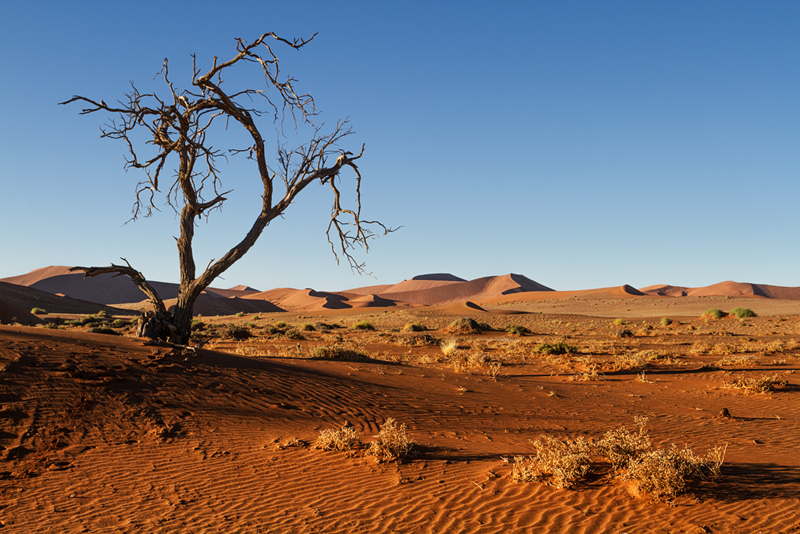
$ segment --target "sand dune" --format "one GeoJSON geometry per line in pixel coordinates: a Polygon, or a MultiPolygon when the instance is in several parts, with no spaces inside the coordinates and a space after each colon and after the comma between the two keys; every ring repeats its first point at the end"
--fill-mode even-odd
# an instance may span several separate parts
{"type": "Polygon", "coordinates": [[[409,280],[396,285],[384,292],[380,293],[380,296],[398,301],[419,303],[425,305],[438,305],[456,302],[486,298],[522,292],[547,292],[552,290],[521,275],[513,274],[487,277],[465,282],[438,280],[409,280]]]}
{"type": "Polygon", "coordinates": [[[742,283],[727,281],[713,285],[695,288],[666,285],[654,285],[641,289],[645,294],[674,297],[691,296],[748,296],[790,300],[800,300],[800,287],[788,287],[760,284],[742,283]]]}
{"type": "MultiPolygon", "coordinates": [[[[0,280],[6,282],[30,287],[53,294],[62,294],[75,299],[105,304],[137,303],[144,299],[144,295],[127,276],[117,276],[113,274],[104,274],[89,278],[84,277],[84,273],[69,273],[69,267],[61,266],[52,266],[32,271],[24,275],[11,277],[0,280]]],[[[213,296],[225,298],[233,296],[241,297],[257,292],[246,286],[237,286],[230,289],[207,288],[206,291],[213,296]]],[[[178,284],[154,281],[149,282],[164,300],[175,299],[178,294],[178,284]]]]}
{"type": "Polygon", "coordinates": [[[37,317],[29,312],[36,307],[44,309],[49,313],[78,314],[87,314],[96,313],[103,310],[112,315],[130,313],[126,310],[55,295],[37,289],[4,282],[0,282],[0,322],[8,323],[15,319],[22,324],[37,324],[42,322],[42,317],[37,317]]]}

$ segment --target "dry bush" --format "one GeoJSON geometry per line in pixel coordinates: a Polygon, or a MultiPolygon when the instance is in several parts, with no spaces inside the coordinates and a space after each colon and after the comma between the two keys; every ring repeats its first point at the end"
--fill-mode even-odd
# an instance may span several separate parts
{"type": "Polygon", "coordinates": [[[381,427],[376,440],[371,442],[367,451],[367,455],[376,457],[376,461],[382,461],[403,460],[411,457],[414,455],[416,443],[409,439],[406,434],[406,428],[405,424],[397,424],[393,418],[388,418],[381,427]]]}
{"type": "Polygon", "coordinates": [[[359,448],[361,443],[358,435],[354,428],[346,425],[339,430],[327,429],[321,431],[315,444],[315,448],[322,449],[328,451],[340,451],[344,452],[359,448]]]}
{"type": "Polygon", "coordinates": [[[458,341],[454,339],[450,339],[448,340],[442,340],[440,344],[441,350],[444,355],[448,356],[452,356],[456,351],[458,347],[458,341]]]}
{"type": "Polygon", "coordinates": [[[783,387],[787,385],[787,381],[777,375],[765,375],[755,378],[740,376],[732,379],[723,383],[721,387],[728,389],[739,389],[751,394],[764,393],[774,391],[776,387],[783,387]]]}
{"type": "Polygon", "coordinates": [[[760,362],[760,357],[755,354],[731,354],[720,359],[717,363],[718,366],[729,366],[733,365],[740,366],[757,366],[760,362]]]}
{"type": "Polygon", "coordinates": [[[628,351],[624,353],[615,355],[614,361],[612,365],[614,370],[640,370],[649,366],[651,362],[656,360],[659,358],[659,354],[654,351],[648,350],[644,351],[628,351]]]}
{"type": "Polygon", "coordinates": [[[426,330],[426,327],[421,324],[417,322],[409,322],[403,327],[402,332],[421,332],[426,330]]]}
{"type": "Polygon", "coordinates": [[[591,466],[592,446],[589,442],[580,437],[574,440],[567,439],[563,441],[548,435],[542,435],[540,440],[532,441],[535,451],[533,455],[527,457],[521,456],[515,457],[512,467],[512,479],[519,482],[542,481],[557,488],[570,488],[581,478],[589,472],[591,466]]]}
{"type": "Polygon", "coordinates": [[[642,416],[637,416],[633,419],[638,428],[638,432],[631,432],[624,426],[608,431],[596,444],[597,451],[608,459],[615,471],[626,468],[633,459],[650,450],[651,442],[646,428],[649,418],[642,416]]]}
{"type": "Polygon", "coordinates": [[[429,334],[422,334],[418,335],[414,335],[405,337],[399,337],[396,341],[397,345],[408,346],[431,346],[440,345],[442,341],[438,338],[429,334]]]}
{"type": "Polygon", "coordinates": [[[629,461],[625,479],[637,481],[639,491],[650,494],[657,500],[665,497],[670,498],[682,494],[685,490],[687,480],[719,475],[727,446],[714,448],[705,456],[697,456],[687,447],[682,449],[673,444],[667,449],[649,451],[629,461]]]}
{"type": "Polygon", "coordinates": [[[314,349],[311,353],[312,358],[332,360],[349,361],[370,361],[371,359],[368,355],[358,350],[349,349],[333,345],[324,345],[314,349]]]}
{"type": "Polygon", "coordinates": [[[487,367],[486,374],[493,379],[492,380],[496,381],[501,372],[502,368],[502,363],[498,361],[489,361],[487,367]]]}
{"type": "Polygon", "coordinates": [[[606,378],[603,374],[599,372],[599,368],[597,364],[591,364],[585,372],[581,373],[577,373],[569,377],[570,380],[575,381],[597,381],[606,380],[606,378]]]}

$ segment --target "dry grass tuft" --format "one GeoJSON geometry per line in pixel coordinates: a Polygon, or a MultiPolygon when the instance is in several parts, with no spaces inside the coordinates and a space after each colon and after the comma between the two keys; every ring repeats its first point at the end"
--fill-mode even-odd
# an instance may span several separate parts
{"type": "Polygon", "coordinates": [[[787,385],[787,381],[777,375],[765,375],[756,378],[740,376],[723,383],[721,387],[728,389],[739,389],[750,394],[765,393],[774,391],[776,387],[783,387],[787,385]]]}
{"type": "Polygon", "coordinates": [[[315,448],[322,449],[328,451],[340,451],[344,452],[359,448],[361,444],[358,434],[353,427],[345,425],[339,430],[326,429],[321,431],[315,444],[315,448]]]}
{"type": "Polygon", "coordinates": [[[758,355],[754,354],[731,354],[720,359],[717,363],[718,366],[730,366],[734,365],[739,366],[754,366],[759,365],[760,359],[758,355]]]}
{"type": "Polygon", "coordinates": [[[533,455],[527,457],[521,456],[515,457],[512,467],[512,479],[519,482],[542,481],[557,488],[571,488],[581,478],[589,472],[591,465],[592,445],[581,437],[574,440],[569,439],[562,441],[552,436],[542,435],[540,440],[532,441],[535,451],[533,455]]]}
{"type": "Polygon", "coordinates": [[[447,340],[441,340],[440,346],[442,353],[447,356],[452,356],[456,351],[458,347],[458,341],[454,339],[447,340]]]}
{"type": "Polygon", "coordinates": [[[393,418],[388,418],[381,427],[375,441],[371,442],[366,454],[370,456],[375,456],[377,461],[389,461],[396,460],[401,461],[414,455],[416,443],[409,439],[406,434],[406,428],[405,424],[397,424],[393,418]]]}

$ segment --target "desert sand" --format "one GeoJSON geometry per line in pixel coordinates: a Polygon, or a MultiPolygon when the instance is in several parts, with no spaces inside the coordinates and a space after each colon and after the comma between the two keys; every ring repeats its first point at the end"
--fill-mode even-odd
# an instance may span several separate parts
{"type": "MultiPolygon", "coordinates": [[[[1,522],[4,532],[566,532],[792,532],[800,529],[800,382],[800,316],[797,301],[761,297],[648,295],[629,286],[580,292],[528,291],[463,301],[444,298],[441,287],[471,282],[440,280],[431,286],[445,303],[429,306],[386,300],[387,291],[326,293],[309,290],[273,290],[272,298],[298,310],[197,317],[204,325],[192,339],[198,350],[151,345],[131,335],[131,326],[117,329],[122,335],[92,334],[84,327],[0,326],[0,461],[1,522]],[[645,416],[653,447],[687,446],[700,456],[717,446],[727,446],[719,477],[691,480],[681,496],[656,498],[600,457],[593,458],[592,470],[569,490],[553,487],[549,478],[534,483],[513,480],[514,457],[531,455],[540,435],[597,440],[622,425],[634,430],[636,416],[645,416]],[[416,454],[401,461],[377,461],[366,449],[389,417],[405,425],[416,454]],[[346,425],[355,429],[363,445],[345,453],[314,448],[321,431],[346,425]],[[746,305],[760,315],[755,318],[701,318],[696,307],[730,309],[746,305]],[[756,394],[729,386],[735,378],[775,377],[774,390],[756,394]],[[321,346],[349,349],[367,358],[317,359],[313,350],[321,346]],[[465,316],[494,329],[480,332],[453,331],[448,325],[465,316]],[[545,354],[542,345],[570,344],[570,354],[545,354]],[[527,335],[511,335],[504,329],[510,324],[527,327],[527,335]],[[408,322],[424,326],[425,332],[403,331],[408,322]],[[450,340],[455,348],[448,356],[439,344],[450,340]]],[[[99,311],[96,306],[56,313],[56,299],[39,321],[59,322],[99,311]]],[[[18,290],[15,305],[24,311],[30,304],[18,290]]],[[[131,319],[107,307],[109,318],[131,319]]]]}

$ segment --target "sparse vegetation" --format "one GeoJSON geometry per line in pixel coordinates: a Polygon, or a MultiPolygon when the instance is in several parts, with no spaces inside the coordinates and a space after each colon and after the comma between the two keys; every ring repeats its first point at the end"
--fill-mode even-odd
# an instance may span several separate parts
{"type": "Polygon", "coordinates": [[[375,330],[374,326],[368,321],[364,320],[355,323],[352,327],[353,329],[357,330],[361,330],[370,331],[375,330]]]}
{"type": "Polygon", "coordinates": [[[363,352],[357,350],[351,349],[328,345],[324,345],[316,348],[310,353],[312,358],[331,360],[354,361],[365,361],[370,360],[369,356],[363,352]]]}
{"type": "Polygon", "coordinates": [[[559,355],[564,354],[574,353],[578,352],[577,347],[569,344],[564,341],[560,341],[551,344],[549,343],[542,343],[537,345],[533,349],[535,353],[546,354],[550,355],[551,354],[559,355]]]}
{"type": "Polygon", "coordinates": [[[321,430],[314,447],[328,451],[337,451],[344,452],[359,448],[361,444],[358,434],[353,427],[345,425],[341,429],[335,430],[329,429],[321,430]]]}
{"type": "Polygon", "coordinates": [[[626,323],[625,322],[622,318],[616,318],[615,320],[614,318],[613,324],[617,326],[622,326],[626,323]]]}
{"type": "Polygon", "coordinates": [[[442,353],[447,356],[452,356],[456,351],[458,347],[458,341],[454,339],[447,340],[442,340],[440,345],[442,353]]]}
{"type": "Polygon", "coordinates": [[[710,309],[704,312],[701,316],[701,318],[718,320],[723,318],[727,316],[727,314],[721,310],[714,308],[715,309],[710,309]]]}
{"type": "Polygon", "coordinates": [[[422,332],[426,330],[424,326],[418,322],[409,322],[403,327],[402,332],[422,332]]]}
{"type": "Polygon", "coordinates": [[[783,387],[787,385],[787,381],[776,374],[770,375],[765,374],[758,377],[745,377],[743,376],[737,377],[723,383],[721,387],[728,389],[738,389],[750,394],[754,394],[772,392],[778,387],[783,387]]]}
{"type": "Polygon", "coordinates": [[[582,438],[561,440],[547,435],[532,443],[536,452],[527,458],[522,456],[515,457],[512,467],[512,480],[523,482],[541,481],[559,488],[570,488],[591,471],[593,457],[603,457],[610,463],[615,472],[624,479],[636,481],[640,493],[648,494],[657,500],[673,498],[685,492],[687,480],[719,476],[727,445],[715,447],[704,456],[696,456],[689,447],[680,448],[673,444],[669,448],[653,450],[646,426],[648,418],[638,416],[635,420],[638,430],[634,432],[629,431],[624,426],[607,432],[600,440],[593,442],[582,438]]]}
{"type": "Polygon", "coordinates": [[[752,310],[748,308],[738,307],[732,309],[730,313],[739,319],[752,318],[757,317],[757,314],[752,310]]]}
{"type": "Polygon", "coordinates": [[[519,336],[523,336],[532,332],[529,329],[523,326],[518,325],[508,324],[505,329],[509,334],[519,336]]]}
{"type": "Polygon", "coordinates": [[[399,424],[392,418],[388,418],[380,428],[379,434],[377,435],[375,440],[371,442],[367,451],[367,455],[376,457],[376,461],[391,461],[395,460],[400,461],[407,459],[415,455],[416,443],[407,437],[405,424],[399,424]]]}
{"type": "Polygon", "coordinates": [[[38,307],[35,307],[31,309],[30,313],[34,315],[47,315],[48,313],[47,311],[43,309],[38,307]]]}
{"type": "Polygon", "coordinates": [[[665,317],[660,320],[660,324],[665,327],[670,326],[673,322],[674,321],[670,318],[665,317]]]}

